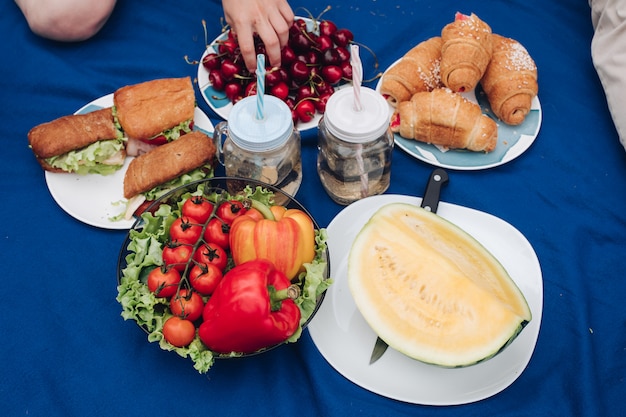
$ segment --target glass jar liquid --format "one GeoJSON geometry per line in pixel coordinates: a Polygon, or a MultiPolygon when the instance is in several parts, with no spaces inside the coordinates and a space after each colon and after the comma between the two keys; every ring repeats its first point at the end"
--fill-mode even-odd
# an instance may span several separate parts
{"type": "Polygon", "coordinates": [[[255,96],[249,96],[237,102],[229,114],[228,122],[221,122],[216,126],[213,138],[216,145],[219,161],[224,165],[226,176],[253,179],[275,186],[293,197],[299,189],[302,179],[301,152],[301,140],[299,132],[294,128],[290,110],[284,102],[273,96],[264,96],[264,118],[256,119],[257,103],[255,96]],[[222,138],[225,134],[226,138],[222,145],[222,138]]]}
{"type": "Polygon", "coordinates": [[[354,92],[350,87],[335,92],[328,102],[325,114],[319,124],[317,170],[324,189],[335,202],[345,205],[365,197],[384,193],[388,188],[390,183],[393,137],[388,125],[388,105],[381,95],[370,89],[361,88],[362,110],[356,110],[353,106],[354,92]]]}

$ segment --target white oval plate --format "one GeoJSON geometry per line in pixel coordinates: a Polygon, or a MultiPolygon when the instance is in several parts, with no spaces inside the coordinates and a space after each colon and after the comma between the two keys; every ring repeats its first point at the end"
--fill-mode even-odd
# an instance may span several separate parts
{"type": "MultiPolygon", "coordinates": [[[[489,153],[453,149],[444,151],[433,145],[401,137],[398,133],[394,134],[395,144],[413,157],[434,166],[458,170],[480,170],[499,166],[511,161],[523,154],[532,144],[538,135],[542,121],[542,111],[538,97],[534,98],[531,104],[531,109],[523,123],[517,126],[507,125],[494,115],[482,87],[478,85],[473,91],[461,94],[467,99],[480,105],[483,112],[494,120],[498,127],[498,142],[495,150],[489,153]]],[[[376,91],[380,92],[382,76],[376,85],[376,91]]],[[[390,117],[395,109],[389,105],[390,117]]],[[[390,68],[398,62],[397,60],[390,68]]]]}
{"type": "Polygon", "coordinates": [[[423,363],[412,359],[391,348],[373,365],[368,364],[377,337],[358,310],[347,285],[347,259],[353,240],[364,225],[380,207],[393,202],[403,202],[420,206],[421,198],[398,195],[380,195],[360,200],[346,207],[332,220],[327,229],[331,276],[335,283],[326,292],[325,299],[308,328],[316,347],[332,367],[349,380],[367,390],[389,398],[416,404],[444,406],[475,402],[497,394],[513,383],[523,372],[530,360],[536,344],[542,318],[543,298],[542,275],[538,259],[531,245],[519,231],[504,221],[487,213],[443,202],[439,204],[438,214],[462,228],[487,248],[503,265],[525,296],[532,313],[532,320],[512,343],[498,355],[484,362],[464,368],[449,369],[423,363]]]}
{"type": "MultiPolygon", "coordinates": [[[[130,229],[134,223],[136,219],[115,221],[109,220],[124,211],[125,205],[116,203],[124,201],[123,192],[123,182],[125,174],[132,157],[127,157],[124,166],[113,174],[104,176],[96,174],[80,175],[68,173],[61,173],[45,172],[45,177],[48,188],[56,203],[67,213],[81,222],[97,227],[108,229],[130,229]]],[[[75,114],[83,114],[113,105],[113,93],[93,101],[78,110],[75,114]]],[[[201,130],[210,135],[213,130],[213,126],[210,119],[196,106],[194,118],[195,129],[201,130]]]]}

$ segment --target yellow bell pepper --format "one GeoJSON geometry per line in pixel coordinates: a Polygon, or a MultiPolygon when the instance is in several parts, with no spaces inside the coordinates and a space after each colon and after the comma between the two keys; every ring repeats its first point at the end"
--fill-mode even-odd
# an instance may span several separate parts
{"type": "Polygon", "coordinates": [[[266,259],[272,262],[276,268],[282,272],[291,280],[297,277],[300,272],[304,271],[304,264],[312,262],[315,256],[315,234],[313,221],[306,213],[298,209],[290,209],[280,206],[273,206],[262,212],[267,216],[261,219],[256,216],[245,214],[235,219],[230,228],[230,249],[235,266],[254,259],[266,259]]]}

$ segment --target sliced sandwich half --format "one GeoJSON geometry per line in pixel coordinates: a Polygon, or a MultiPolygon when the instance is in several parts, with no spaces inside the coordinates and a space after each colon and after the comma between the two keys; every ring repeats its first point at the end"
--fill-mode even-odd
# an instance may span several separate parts
{"type": "Polygon", "coordinates": [[[29,144],[41,166],[46,170],[56,172],[68,172],[80,174],[95,173],[105,175],[111,174],[123,166],[126,154],[124,137],[121,131],[116,127],[112,113],[113,108],[109,107],[84,114],[68,115],[39,125],[31,129],[28,134],[29,144]]]}
{"type": "Polygon", "coordinates": [[[195,107],[195,95],[190,77],[158,79],[123,87],[114,92],[114,115],[124,133],[128,139],[127,151],[130,156],[135,156],[149,151],[155,147],[177,139],[181,136],[192,131],[195,107]]]}
{"type": "Polygon", "coordinates": [[[200,131],[193,131],[176,140],[157,147],[151,151],[134,158],[129,165],[124,177],[124,196],[128,201],[124,219],[131,219],[135,213],[140,213],[150,203],[175,188],[202,179],[212,176],[216,158],[216,148],[211,138],[200,131]]]}

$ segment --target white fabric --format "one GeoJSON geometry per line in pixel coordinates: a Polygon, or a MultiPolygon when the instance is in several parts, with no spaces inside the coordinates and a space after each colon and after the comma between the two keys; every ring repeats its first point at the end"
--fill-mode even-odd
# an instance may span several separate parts
{"type": "Polygon", "coordinates": [[[591,51],[593,62],[605,91],[608,105],[622,145],[626,148],[626,0],[589,0],[592,23],[595,30],[591,45],[591,51]]]}

